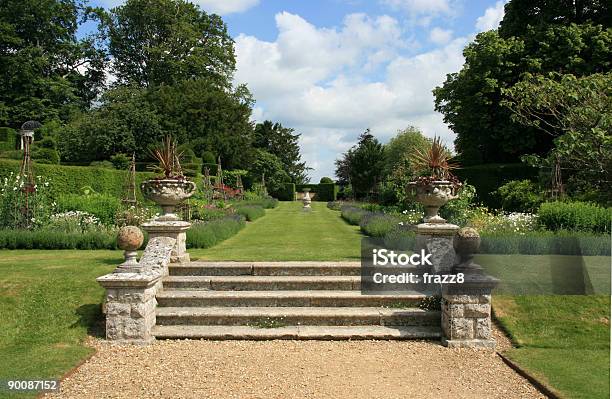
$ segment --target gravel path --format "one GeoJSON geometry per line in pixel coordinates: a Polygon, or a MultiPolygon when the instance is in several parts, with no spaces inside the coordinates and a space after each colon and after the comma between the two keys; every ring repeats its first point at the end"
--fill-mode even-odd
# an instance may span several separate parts
{"type": "MultiPolygon", "coordinates": [[[[45,396],[52,398],[322,398],[544,398],[538,391],[504,364],[494,352],[463,349],[450,350],[432,342],[411,341],[159,341],[146,347],[121,346],[93,338],[90,343],[99,351],[62,383],[62,393],[45,396]]],[[[501,345],[507,345],[502,336],[495,334],[502,340],[501,345]]]]}

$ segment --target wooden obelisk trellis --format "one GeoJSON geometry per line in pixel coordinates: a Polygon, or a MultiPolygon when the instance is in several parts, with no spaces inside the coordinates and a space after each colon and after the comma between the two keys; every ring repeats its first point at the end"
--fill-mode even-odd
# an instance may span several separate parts
{"type": "Polygon", "coordinates": [[[223,173],[221,163],[221,158],[219,155],[218,160],[217,171],[215,185],[217,189],[221,191],[221,196],[223,200],[227,200],[226,193],[225,189],[224,188],[223,173]]]}
{"type": "Polygon", "coordinates": [[[203,185],[203,190],[207,203],[209,204],[211,203],[213,199],[214,189],[213,185],[211,181],[210,173],[210,169],[207,167],[204,168],[203,185]]]}
{"type": "Polygon", "coordinates": [[[242,199],[244,195],[244,189],[240,174],[236,176],[236,185],[237,195],[238,199],[242,199]]]}
{"type": "Polygon", "coordinates": [[[25,228],[31,228],[35,220],[35,215],[34,198],[36,194],[36,185],[31,154],[31,148],[34,138],[34,130],[39,128],[43,125],[36,121],[28,121],[23,124],[20,132],[23,151],[22,159],[20,165],[19,180],[23,185],[20,190],[20,199],[15,204],[17,209],[14,213],[16,219],[15,223],[18,227],[25,228]]]}

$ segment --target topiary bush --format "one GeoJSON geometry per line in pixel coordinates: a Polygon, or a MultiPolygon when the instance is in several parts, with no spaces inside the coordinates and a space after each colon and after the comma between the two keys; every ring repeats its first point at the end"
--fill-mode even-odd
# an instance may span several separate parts
{"type": "Polygon", "coordinates": [[[115,169],[120,170],[126,170],[129,168],[131,161],[130,156],[129,158],[126,154],[122,154],[121,153],[111,156],[110,161],[115,169]]]}
{"type": "Polygon", "coordinates": [[[35,162],[39,163],[48,164],[60,164],[60,157],[58,151],[54,149],[50,148],[39,148],[41,147],[32,149],[32,158],[35,162]]]}
{"type": "Polygon", "coordinates": [[[265,211],[264,208],[258,205],[242,205],[236,207],[235,210],[236,214],[241,215],[246,218],[247,221],[253,221],[265,215],[265,211]]]}
{"type": "Polygon", "coordinates": [[[508,182],[497,189],[495,193],[500,199],[502,209],[514,212],[534,212],[544,200],[544,197],[541,190],[536,184],[529,180],[525,179],[526,180],[513,180],[508,182]]]}
{"type": "Polygon", "coordinates": [[[399,219],[393,216],[382,213],[368,213],[362,217],[360,223],[359,223],[361,231],[365,234],[372,237],[383,237],[390,232],[399,226],[399,219]]]}
{"type": "Polygon", "coordinates": [[[554,202],[542,203],[538,211],[538,221],[549,230],[564,230],[595,232],[600,233],[604,232],[609,233],[611,228],[612,218],[612,208],[605,208],[594,204],[582,202],[554,202]]]}

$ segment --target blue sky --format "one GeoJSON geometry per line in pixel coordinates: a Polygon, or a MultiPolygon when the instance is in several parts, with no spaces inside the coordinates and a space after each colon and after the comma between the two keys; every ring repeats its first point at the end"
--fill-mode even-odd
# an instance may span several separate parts
{"type": "MultiPolygon", "coordinates": [[[[192,0],[205,10],[222,15],[236,44],[237,64],[236,83],[247,83],[257,101],[253,115],[255,121],[269,119],[294,128],[301,136],[300,143],[305,161],[314,169],[310,174],[312,182],[323,176],[333,177],[334,160],[353,145],[358,135],[368,128],[384,143],[399,130],[411,125],[419,127],[428,136],[438,135],[451,145],[453,135],[433,108],[432,89],[443,82],[447,73],[458,71],[463,63],[462,49],[478,32],[496,28],[503,15],[503,0],[192,0]]],[[[121,4],[122,0],[90,0],[91,4],[109,7],[121,4]]]]}

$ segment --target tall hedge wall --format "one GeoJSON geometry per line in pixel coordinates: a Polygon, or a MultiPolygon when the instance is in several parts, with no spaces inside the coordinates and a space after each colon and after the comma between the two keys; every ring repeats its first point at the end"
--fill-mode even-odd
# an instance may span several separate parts
{"type": "Polygon", "coordinates": [[[285,183],[279,191],[275,193],[272,193],[278,200],[283,201],[292,201],[295,199],[295,195],[296,187],[294,183],[285,183]]]}
{"type": "Polygon", "coordinates": [[[454,172],[461,180],[475,186],[478,201],[491,208],[500,208],[500,206],[495,198],[491,193],[502,185],[511,180],[522,180],[527,179],[536,181],[539,173],[538,169],[521,163],[517,164],[487,164],[463,167],[458,169],[454,172]]]}
{"type": "MultiPolygon", "coordinates": [[[[103,193],[119,197],[123,196],[123,189],[128,171],[122,171],[105,168],[40,164],[34,163],[34,173],[38,176],[42,176],[49,180],[52,194],[56,195],[66,193],[72,193],[77,194],[82,193],[82,188],[87,186],[99,193],[103,193]]],[[[20,162],[6,159],[0,159],[0,179],[8,176],[11,172],[18,173],[20,162]]],[[[138,188],[141,182],[155,175],[149,172],[136,172],[137,196],[141,195],[138,188]]]]}
{"type": "Polygon", "coordinates": [[[310,188],[311,192],[317,193],[316,194],[313,200],[318,201],[325,201],[323,202],[335,201],[337,198],[338,190],[338,186],[334,183],[321,183],[319,184],[304,184],[296,185],[295,188],[297,192],[302,192],[304,188],[310,188]]]}
{"type": "Polygon", "coordinates": [[[0,127],[0,151],[12,151],[16,149],[17,132],[10,128],[4,127],[0,127]]]}

